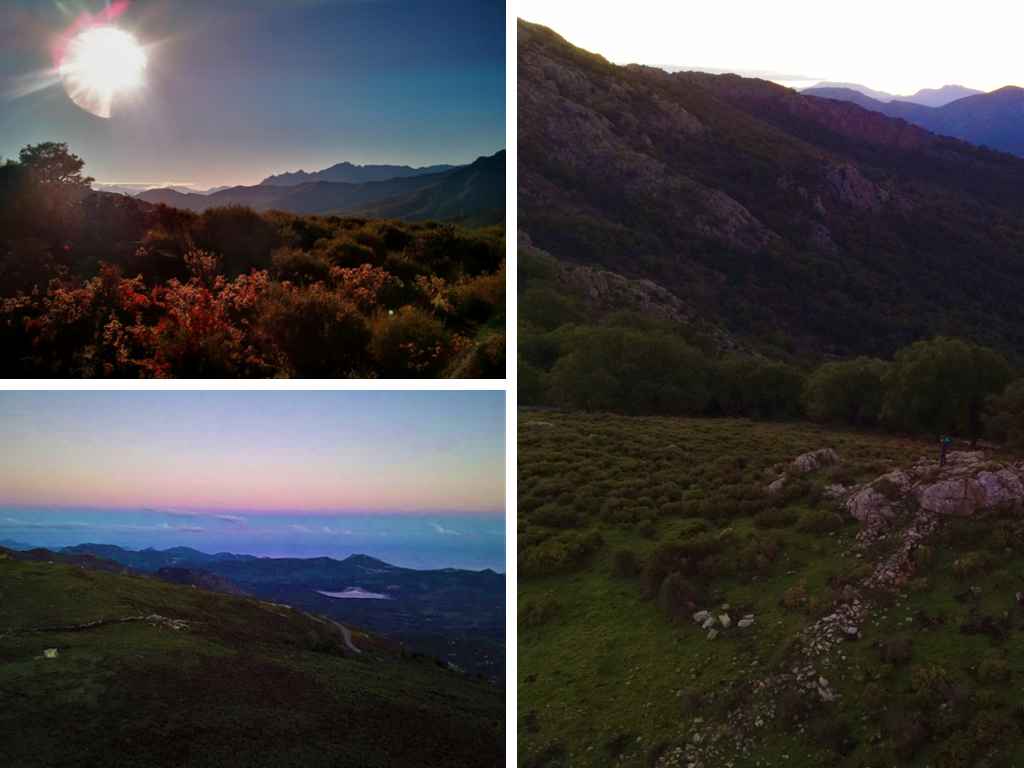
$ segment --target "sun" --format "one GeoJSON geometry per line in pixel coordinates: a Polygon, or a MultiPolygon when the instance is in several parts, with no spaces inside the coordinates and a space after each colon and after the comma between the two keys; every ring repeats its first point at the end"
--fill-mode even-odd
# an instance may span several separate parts
{"type": "Polygon", "coordinates": [[[145,52],[133,35],[113,26],[93,26],[81,32],[69,42],[59,65],[59,73],[66,92],[79,107],[99,117],[110,118],[111,107],[116,97],[130,92],[142,85],[147,59],[145,52]]]}

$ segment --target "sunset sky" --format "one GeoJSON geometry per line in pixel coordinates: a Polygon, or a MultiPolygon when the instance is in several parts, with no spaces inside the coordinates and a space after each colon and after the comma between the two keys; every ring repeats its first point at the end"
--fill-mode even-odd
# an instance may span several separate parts
{"type": "Polygon", "coordinates": [[[502,513],[504,502],[503,394],[491,392],[123,392],[0,392],[0,443],[8,447],[0,467],[0,504],[139,508],[146,507],[216,510],[332,512],[424,511],[502,513]]]}
{"type": "Polygon", "coordinates": [[[1024,58],[1021,54],[1020,31],[1024,26],[1024,4],[992,0],[977,0],[967,5],[946,0],[863,0],[857,3],[823,3],[817,0],[724,0],[720,2],[665,2],[661,0],[637,0],[627,3],[595,3],[584,0],[519,0],[516,5],[519,17],[548,26],[576,45],[617,62],[719,70],[760,75],[798,88],[821,80],[851,82],[900,95],[909,95],[920,89],[956,84],[987,91],[1007,85],[1024,86],[1024,58]]]}
{"type": "Polygon", "coordinates": [[[86,161],[86,172],[102,183],[217,185],[254,184],[272,173],[295,169],[318,170],[338,162],[406,164],[466,163],[505,147],[505,4],[499,0],[288,0],[218,0],[214,2],[172,2],[168,0],[4,0],[0,7],[0,157],[15,157],[22,146],[49,140],[64,141],[86,161]],[[89,114],[71,102],[55,75],[55,49],[64,31],[109,7],[117,10],[112,23],[135,36],[148,55],[143,85],[107,119],[89,114]]]}
{"type": "Polygon", "coordinates": [[[0,538],[48,547],[95,541],[137,548],[187,545],[201,550],[301,556],[369,554],[410,566],[502,567],[504,550],[504,393],[490,391],[386,392],[153,392],[0,392],[0,439],[5,458],[0,465],[0,538]]]}

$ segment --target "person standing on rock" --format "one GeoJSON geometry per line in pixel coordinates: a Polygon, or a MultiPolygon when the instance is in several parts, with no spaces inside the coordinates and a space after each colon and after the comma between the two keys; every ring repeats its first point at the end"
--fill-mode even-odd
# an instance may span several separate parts
{"type": "Polygon", "coordinates": [[[952,442],[952,438],[947,435],[940,436],[940,468],[945,465],[947,449],[952,442]]]}

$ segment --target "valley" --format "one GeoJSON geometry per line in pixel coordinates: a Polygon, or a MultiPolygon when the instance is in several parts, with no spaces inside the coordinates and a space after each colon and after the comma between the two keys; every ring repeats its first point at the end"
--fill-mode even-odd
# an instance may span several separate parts
{"type": "Polygon", "coordinates": [[[225,595],[128,573],[111,573],[62,561],[59,554],[44,560],[0,549],[0,721],[6,757],[19,767],[114,764],[128,766],[325,765],[493,766],[503,759],[504,698],[496,686],[464,675],[367,630],[332,622],[293,608],[250,597],[225,595]]]}
{"type": "Polygon", "coordinates": [[[250,596],[358,626],[404,645],[411,652],[423,653],[452,664],[472,675],[480,675],[499,687],[504,685],[504,645],[505,639],[504,576],[491,570],[473,571],[455,569],[417,570],[397,567],[362,554],[340,560],[329,558],[270,558],[224,553],[209,555],[184,546],[165,550],[127,550],[117,546],[86,544],[62,548],[58,556],[80,563],[95,559],[119,564],[134,573],[155,575],[159,579],[224,593],[250,596]],[[338,599],[335,595],[353,592],[364,599],[338,599]],[[367,595],[383,595],[386,599],[365,599],[367,595]]]}

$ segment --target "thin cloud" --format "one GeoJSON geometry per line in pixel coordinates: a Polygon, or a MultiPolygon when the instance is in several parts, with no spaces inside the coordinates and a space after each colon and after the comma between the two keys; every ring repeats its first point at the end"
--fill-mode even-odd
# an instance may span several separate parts
{"type": "Polygon", "coordinates": [[[217,514],[212,517],[219,520],[235,524],[243,524],[247,522],[246,517],[235,515],[221,514],[217,514]]]}
{"type": "Polygon", "coordinates": [[[204,528],[196,526],[161,524],[155,526],[123,524],[99,525],[90,523],[74,522],[31,522],[8,517],[0,523],[0,529],[63,530],[84,530],[118,532],[132,531],[136,532],[170,531],[196,533],[205,532],[204,528]]]}
{"type": "Polygon", "coordinates": [[[447,528],[437,523],[430,523],[430,525],[438,534],[443,535],[461,536],[463,534],[461,532],[454,529],[447,528]]]}

